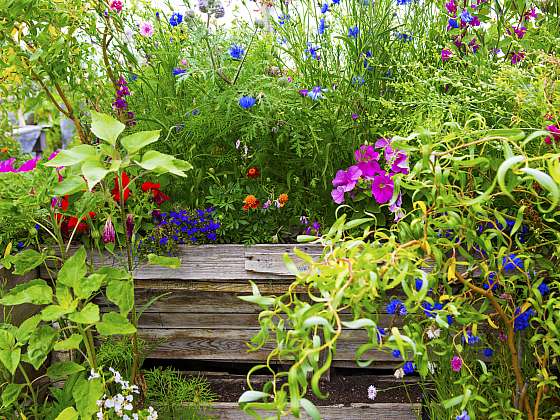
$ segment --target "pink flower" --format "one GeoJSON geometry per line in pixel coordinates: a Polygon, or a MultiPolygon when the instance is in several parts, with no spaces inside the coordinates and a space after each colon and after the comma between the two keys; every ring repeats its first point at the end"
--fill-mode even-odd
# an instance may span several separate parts
{"type": "Polygon", "coordinates": [[[29,160],[24,163],[18,168],[16,172],[29,172],[35,169],[38,161],[40,157],[36,157],[34,158],[29,160]]]}
{"type": "Polygon", "coordinates": [[[546,130],[550,132],[552,136],[547,136],[544,140],[546,144],[552,144],[552,142],[553,138],[555,142],[556,142],[560,141],[560,128],[554,125],[550,125],[546,127],[546,130]]]}
{"type": "Polygon", "coordinates": [[[118,13],[122,11],[123,6],[123,2],[120,0],[112,0],[112,1],[110,4],[110,10],[114,11],[118,13]]]}
{"type": "Polygon", "coordinates": [[[374,178],[372,184],[372,194],[377,202],[381,205],[390,201],[393,195],[394,187],[394,183],[392,179],[387,175],[383,174],[384,175],[379,175],[374,178]]]}
{"type": "Polygon", "coordinates": [[[109,217],[106,222],[104,226],[102,238],[104,243],[114,243],[115,241],[115,230],[110,217],[109,217]]]}
{"type": "Polygon", "coordinates": [[[154,33],[154,28],[151,22],[147,21],[142,21],[139,26],[140,34],[144,37],[152,37],[154,33]]]}
{"type": "Polygon", "coordinates": [[[368,162],[372,160],[378,160],[379,158],[379,153],[374,150],[373,146],[369,145],[361,145],[354,153],[355,160],[358,162],[368,162]]]}
{"type": "Polygon", "coordinates": [[[384,172],[381,168],[379,164],[376,160],[370,160],[370,161],[358,163],[358,167],[362,172],[362,176],[363,176],[368,179],[372,178],[376,175],[384,174],[384,172]]]}
{"type": "Polygon", "coordinates": [[[453,55],[451,50],[450,50],[446,48],[441,51],[441,58],[443,62],[449,61],[453,55]]]}
{"type": "Polygon", "coordinates": [[[451,360],[451,367],[453,371],[458,372],[461,370],[463,362],[461,358],[457,356],[453,356],[453,357],[451,360]]]}
{"type": "Polygon", "coordinates": [[[377,148],[381,148],[384,150],[384,154],[385,160],[389,162],[393,159],[395,152],[395,150],[390,146],[391,144],[391,139],[381,138],[376,141],[375,146],[377,148]]]}
{"type": "Polygon", "coordinates": [[[353,190],[358,180],[362,175],[362,170],[356,165],[349,167],[346,171],[342,170],[337,171],[335,178],[331,181],[335,189],[331,191],[331,197],[335,203],[340,204],[344,201],[344,196],[345,192],[348,192],[353,190]]]}
{"type": "Polygon", "coordinates": [[[12,158],[2,161],[0,161],[0,171],[1,173],[8,172],[15,172],[16,170],[13,165],[16,159],[17,158],[12,158]]]}
{"type": "Polygon", "coordinates": [[[457,6],[454,1],[455,0],[451,0],[445,4],[445,6],[448,12],[453,15],[457,12],[457,6]]]}
{"type": "Polygon", "coordinates": [[[391,170],[396,173],[400,173],[407,174],[409,173],[408,157],[405,151],[400,150],[396,152],[396,157],[393,163],[392,162],[391,170]]]}

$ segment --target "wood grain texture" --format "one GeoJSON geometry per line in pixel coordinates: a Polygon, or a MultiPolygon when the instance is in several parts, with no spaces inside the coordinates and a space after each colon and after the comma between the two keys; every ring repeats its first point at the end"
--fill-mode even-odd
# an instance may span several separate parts
{"type": "MultiPolygon", "coordinates": [[[[322,406],[318,407],[322,420],[415,420],[420,418],[421,406],[419,404],[393,403],[379,403],[375,404],[352,404],[349,406],[322,406]]],[[[223,420],[252,420],[253,417],[246,415],[239,407],[237,403],[214,403],[212,409],[207,414],[223,420]]],[[[269,412],[260,412],[262,418],[269,416],[275,415],[275,413],[269,412]]],[[[294,420],[296,417],[289,416],[281,418],[284,420],[294,420]]],[[[304,413],[299,419],[310,419],[304,413]]]]}

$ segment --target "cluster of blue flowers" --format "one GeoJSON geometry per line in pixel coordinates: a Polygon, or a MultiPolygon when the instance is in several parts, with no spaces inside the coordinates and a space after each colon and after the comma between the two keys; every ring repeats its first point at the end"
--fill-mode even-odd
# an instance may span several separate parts
{"type": "Polygon", "coordinates": [[[516,308],[514,315],[515,315],[514,324],[514,331],[521,331],[527,328],[529,325],[530,318],[535,314],[534,310],[531,308],[522,313],[520,313],[520,308],[516,308]]]}
{"type": "Polygon", "coordinates": [[[392,315],[397,314],[403,316],[407,315],[407,309],[403,302],[399,299],[393,298],[387,305],[386,307],[387,313],[392,315]]]}

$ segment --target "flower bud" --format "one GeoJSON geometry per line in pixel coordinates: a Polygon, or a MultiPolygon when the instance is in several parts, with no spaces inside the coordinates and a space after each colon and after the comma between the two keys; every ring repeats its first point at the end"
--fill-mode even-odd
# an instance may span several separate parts
{"type": "Polygon", "coordinates": [[[110,217],[109,217],[106,222],[104,226],[102,238],[104,243],[114,243],[115,241],[115,230],[110,217]]]}
{"type": "Polygon", "coordinates": [[[126,224],[126,229],[127,237],[130,239],[132,236],[134,228],[134,215],[132,214],[128,214],[127,216],[125,226],[126,224]]]}

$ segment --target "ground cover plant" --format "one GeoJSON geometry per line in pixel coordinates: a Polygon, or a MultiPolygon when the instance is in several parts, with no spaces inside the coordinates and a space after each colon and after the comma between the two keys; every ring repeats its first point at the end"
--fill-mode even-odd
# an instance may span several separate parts
{"type": "MultiPolygon", "coordinates": [[[[321,416],[305,395],[309,389],[323,397],[319,381],[331,364],[342,329],[365,329],[369,338],[356,352],[357,365],[368,365],[372,349],[390,352],[402,365],[394,376],[419,375],[425,385],[425,410],[431,418],[558,418],[559,291],[557,278],[560,114],[560,4],[555,1],[496,0],[457,1],[355,0],[221,3],[215,0],[175,6],[129,0],[0,0],[0,131],[0,239],[3,275],[21,276],[42,269],[48,280],[32,279],[0,293],[4,316],[0,329],[1,415],[35,418],[109,418],[203,417],[208,402],[216,398],[203,378],[185,378],[175,369],[141,369],[151,345],[137,338],[138,318],[146,308],[134,302],[134,270],[144,263],[178,267],[177,253],[185,244],[317,242],[325,246],[324,257],[316,262],[300,253],[310,266],[283,295],[262,297],[257,287],[246,300],[261,305],[260,330],[250,344],[252,351],[275,344],[272,354],[291,365],[279,373],[266,363],[249,372],[249,390],[239,402],[249,415],[262,408],[284,414],[321,416]],[[77,127],[72,147],[60,151],[55,128],[43,157],[22,154],[7,115],[30,109],[56,126],[65,117],[77,127]],[[42,305],[20,325],[11,319],[12,308],[24,304],[42,305]],[[262,389],[253,389],[250,375],[264,372],[273,377],[262,389]],[[110,254],[118,265],[104,268],[94,264],[99,254],[110,254]],[[65,352],[70,358],[47,366],[52,351],[65,352]],[[115,306],[108,312],[101,312],[96,299],[102,295],[115,306]],[[304,287],[310,299],[303,301],[292,291],[304,287]],[[392,315],[390,325],[380,324],[380,313],[392,315]],[[342,311],[351,311],[353,320],[341,321],[342,311]]],[[[371,399],[384,390],[371,386],[371,399]]]]}

